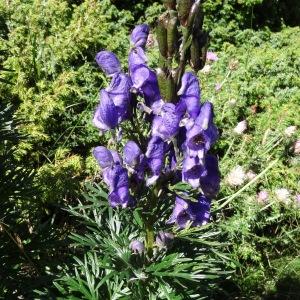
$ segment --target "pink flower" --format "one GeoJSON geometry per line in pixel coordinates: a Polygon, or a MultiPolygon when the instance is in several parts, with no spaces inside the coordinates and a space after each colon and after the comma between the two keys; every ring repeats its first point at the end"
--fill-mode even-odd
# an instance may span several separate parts
{"type": "Polygon", "coordinates": [[[217,83],[215,86],[215,90],[218,92],[221,90],[222,86],[222,84],[221,83],[217,83]]]}
{"type": "Polygon", "coordinates": [[[268,200],[269,195],[267,191],[265,190],[263,190],[259,192],[257,196],[257,200],[260,202],[266,202],[267,198],[268,200]]]}
{"type": "Polygon", "coordinates": [[[294,154],[300,154],[300,140],[297,140],[294,145],[294,154]]]}
{"type": "Polygon", "coordinates": [[[207,57],[206,57],[208,61],[217,61],[218,59],[218,58],[217,54],[211,51],[208,51],[207,53],[207,57]]]}

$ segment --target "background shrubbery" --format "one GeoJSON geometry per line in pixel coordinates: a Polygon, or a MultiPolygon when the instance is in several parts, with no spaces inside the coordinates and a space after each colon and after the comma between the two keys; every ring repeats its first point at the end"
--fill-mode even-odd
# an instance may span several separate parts
{"type": "MultiPolygon", "coordinates": [[[[130,1],[110,0],[63,1],[13,0],[0,2],[0,50],[5,50],[1,56],[1,127],[1,221],[0,234],[5,240],[0,248],[0,263],[4,266],[1,275],[0,298],[13,293],[28,296],[34,289],[26,290],[27,279],[34,286],[43,286],[50,281],[57,268],[69,255],[65,234],[73,225],[61,208],[73,203],[80,196],[84,181],[93,178],[97,171],[96,165],[90,155],[91,148],[105,142],[91,123],[93,111],[98,101],[98,89],[108,83],[102,73],[98,71],[94,59],[95,53],[104,48],[115,52],[125,66],[129,44],[128,33],[136,22],[145,21],[153,24],[162,7],[157,1],[130,1]],[[9,170],[19,170],[16,176],[9,170]],[[3,67],[14,71],[4,71],[3,67]],[[8,267],[13,265],[13,273],[8,267]]],[[[268,295],[272,297],[294,299],[299,293],[295,288],[299,282],[299,209],[292,199],[300,189],[298,178],[300,170],[299,157],[293,154],[292,145],[299,134],[300,72],[299,27],[285,27],[299,25],[300,5],[296,0],[277,1],[271,0],[208,1],[203,5],[206,16],[205,26],[211,33],[211,49],[217,51],[220,59],[212,65],[209,74],[200,73],[203,91],[203,99],[211,99],[215,105],[216,121],[222,133],[222,137],[215,150],[220,156],[222,173],[224,178],[220,198],[227,197],[237,192],[239,188],[231,187],[225,180],[228,174],[237,164],[260,175],[276,158],[278,162],[243,193],[233,197],[224,211],[215,215],[224,233],[232,243],[231,256],[241,264],[237,269],[237,276],[222,286],[230,299],[237,295],[252,298],[268,295]],[[273,194],[277,188],[288,188],[292,194],[290,203],[280,203],[273,194]],[[233,127],[245,118],[248,123],[248,130],[242,137],[234,135],[233,127]],[[266,188],[271,194],[268,204],[262,205],[256,202],[256,193],[266,188]],[[292,125],[298,126],[298,131],[290,138],[284,134],[285,128],[292,125]],[[218,83],[223,85],[219,92],[214,88],[218,83]]],[[[157,54],[151,50],[150,60],[154,64],[157,54]]]]}

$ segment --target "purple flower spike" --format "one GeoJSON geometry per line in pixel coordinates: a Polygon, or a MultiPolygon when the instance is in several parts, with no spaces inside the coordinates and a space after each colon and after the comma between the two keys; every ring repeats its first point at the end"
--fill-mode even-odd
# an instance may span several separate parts
{"type": "Polygon", "coordinates": [[[183,162],[182,179],[183,181],[188,183],[194,188],[198,188],[200,185],[200,177],[206,175],[207,172],[204,165],[201,162],[198,157],[194,157],[186,156],[183,162]]]}
{"type": "MultiPolygon", "coordinates": [[[[200,111],[200,100],[201,94],[200,89],[199,82],[197,78],[193,73],[189,72],[188,72],[183,75],[182,80],[182,84],[180,90],[178,91],[178,95],[180,95],[180,101],[184,101],[185,105],[186,108],[189,115],[192,119],[196,119],[200,111]]],[[[183,107],[183,104],[180,105],[183,107]]]]}
{"type": "Polygon", "coordinates": [[[150,30],[149,26],[145,24],[140,24],[142,25],[137,25],[133,30],[131,36],[131,42],[134,46],[139,47],[143,47],[143,49],[146,45],[147,40],[150,30]]]}
{"type": "Polygon", "coordinates": [[[106,75],[110,76],[114,76],[113,75],[121,72],[121,66],[119,61],[115,54],[111,52],[107,51],[102,51],[96,54],[96,61],[100,68],[104,71],[106,75]]]}
{"type": "Polygon", "coordinates": [[[206,224],[209,220],[210,216],[210,200],[204,196],[200,194],[198,202],[194,202],[186,201],[179,197],[176,197],[175,206],[172,214],[168,222],[170,224],[174,223],[181,228],[185,228],[190,222],[192,226],[198,226],[206,224]]]}
{"type": "Polygon", "coordinates": [[[112,166],[114,163],[113,155],[111,153],[108,149],[102,146],[99,146],[94,148],[93,153],[94,156],[101,168],[104,169],[112,166]]]}
{"type": "Polygon", "coordinates": [[[125,163],[129,165],[130,167],[135,168],[139,163],[140,165],[141,156],[143,155],[141,150],[137,144],[133,141],[128,141],[124,148],[123,153],[125,163]]]}
{"type": "Polygon", "coordinates": [[[153,136],[149,142],[148,145],[146,154],[148,166],[151,171],[152,175],[147,181],[147,185],[150,185],[156,182],[161,172],[163,166],[164,158],[164,142],[161,138],[157,136],[153,136]]]}
{"type": "Polygon", "coordinates": [[[199,115],[195,121],[195,124],[187,131],[186,140],[186,145],[190,156],[198,156],[199,158],[203,158],[205,153],[207,152],[216,141],[218,137],[218,131],[216,127],[213,123],[213,105],[209,102],[205,102],[201,108],[199,115]]]}
{"type": "Polygon", "coordinates": [[[129,247],[133,252],[137,254],[137,253],[141,254],[143,253],[145,248],[143,243],[137,240],[132,240],[129,246],[129,247]]]}
{"type": "Polygon", "coordinates": [[[98,106],[94,115],[93,122],[95,126],[101,130],[106,131],[115,128],[118,124],[118,113],[117,109],[109,95],[105,90],[101,90],[100,93],[100,103],[98,106]]]}
{"type": "Polygon", "coordinates": [[[207,174],[201,177],[200,181],[200,185],[202,190],[205,195],[211,199],[216,197],[220,189],[220,174],[218,164],[218,160],[215,156],[211,155],[207,155],[205,159],[205,167],[207,171],[207,174]]]}
{"type": "Polygon", "coordinates": [[[177,133],[179,129],[180,115],[177,114],[175,105],[171,103],[166,103],[162,108],[161,115],[155,116],[152,126],[152,135],[161,137],[163,140],[167,140],[172,138],[177,133]]]}

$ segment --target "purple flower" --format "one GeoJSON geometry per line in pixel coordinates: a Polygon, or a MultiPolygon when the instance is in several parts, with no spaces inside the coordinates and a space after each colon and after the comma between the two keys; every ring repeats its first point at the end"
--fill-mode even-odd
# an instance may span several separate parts
{"type": "Polygon", "coordinates": [[[198,202],[193,202],[184,200],[180,197],[176,197],[175,206],[173,210],[172,214],[168,222],[170,224],[174,223],[181,228],[185,228],[190,222],[192,226],[197,226],[206,224],[209,220],[210,216],[210,200],[204,196],[200,194],[198,202]]]}
{"type": "Polygon", "coordinates": [[[122,160],[116,151],[110,151],[104,147],[100,146],[94,149],[93,154],[99,164],[103,170],[103,178],[104,182],[108,185],[110,192],[108,198],[111,206],[114,207],[119,206],[124,207],[133,206],[135,203],[134,199],[131,196],[129,190],[129,182],[127,170],[122,166],[122,160]]]}
{"type": "Polygon", "coordinates": [[[146,45],[147,40],[150,30],[149,26],[145,24],[140,24],[142,25],[137,25],[133,30],[131,34],[131,42],[134,46],[139,47],[143,47],[143,49],[146,45]]]}
{"type": "Polygon", "coordinates": [[[121,206],[123,208],[132,206],[136,203],[130,194],[129,189],[129,182],[127,170],[118,163],[117,163],[109,170],[109,174],[107,177],[108,184],[110,188],[110,193],[108,197],[110,205],[113,207],[121,206]]]}
{"type": "Polygon", "coordinates": [[[105,131],[116,128],[118,124],[118,112],[117,108],[107,92],[108,91],[102,90],[100,92],[100,103],[96,109],[93,120],[94,125],[101,130],[105,131]]]}
{"type": "Polygon", "coordinates": [[[151,177],[147,179],[147,185],[151,185],[156,182],[161,172],[164,162],[164,141],[158,136],[153,136],[149,142],[148,145],[146,153],[147,160],[147,164],[151,172],[151,177]]]}
{"type": "Polygon", "coordinates": [[[205,196],[211,199],[216,197],[220,189],[220,174],[218,164],[218,160],[215,156],[211,155],[207,155],[205,158],[205,164],[206,174],[202,175],[200,179],[200,186],[205,196]]]}
{"type": "Polygon", "coordinates": [[[212,103],[207,102],[202,105],[201,110],[193,126],[187,131],[186,138],[186,145],[188,152],[189,156],[198,156],[199,158],[203,158],[205,153],[207,152],[216,141],[218,137],[218,131],[216,127],[213,123],[213,108],[212,103]]]}
{"type": "Polygon", "coordinates": [[[114,164],[114,159],[112,153],[106,148],[102,146],[99,146],[94,148],[93,153],[94,156],[101,168],[104,169],[110,167],[114,164]]]}
{"type": "Polygon", "coordinates": [[[182,84],[180,89],[177,94],[180,95],[181,109],[185,107],[189,115],[192,119],[196,119],[200,111],[200,100],[201,94],[200,89],[199,82],[197,78],[193,73],[189,72],[188,72],[183,75],[182,80],[182,84]]]}
{"type": "Polygon", "coordinates": [[[141,254],[143,253],[145,248],[143,243],[137,240],[132,240],[129,246],[129,247],[133,252],[137,254],[137,253],[141,254]]]}
{"type": "Polygon", "coordinates": [[[112,76],[116,74],[121,72],[121,66],[119,61],[115,54],[111,52],[107,51],[102,51],[98,53],[97,52],[96,59],[95,57],[97,63],[102,70],[109,76],[112,76]]]}
{"type": "Polygon", "coordinates": [[[187,155],[184,160],[183,162],[182,177],[182,181],[189,183],[193,188],[198,188],[200,185],[200,180],[201,176],[205,175],[207,172],[203,163],[197,156],[195,157],[191,157],[187,155]]]}
{"type": "Polygon", "coordinates": [[[167,249],[172,243],[174,239],[174,235],[172,233],[160,231],[156,237],[156,245],[157,245],[159,249],[167,249]]]}
{"type": "Polygon", "coordinates": [[[128,62],[130,73],[132,73],[137,67],[141,65],[145,65],[146,67],[147,61],[147,57],[146,57],[144,49],[141,47],[136,47],[132,49],[131,49],[129,53],[129,58],[128,62]]]}
{"type": "Polygon", "coordinates": [[[110,84],[108,88],[105,89],[109,95],[113,102],[117,110],[118,118],[118,122],[120,122],[129,117],[131,113],[132,96],[130,91],[132,86],[132,82],[130,77],[127,75],[123,73],[119,73],[114,75],[110,84]]]}
{"type": "Polygon", "coordinates": [[[152,70],[146,65],[147,59],[145,55],[144,50],[140,47],[136,47],[131,50],[129,56],[129,66],[130,74],[133,84],[132,89],[136,91],[140,95],[144,97],[146,105],[150,107],[157,101],[161,100],[161,95],[160,95],[158,83],[156,73],[152,70]]]}
{"type": "Polygon", "coordinates": [[[134,168],[139,164],[143,155],[141,150],[137,144],[133,141],[128,141],[125,146],[123,151],[123,155],[125,163],[131,167],[134,168]]]}
{"type": "Polygon", "coordinates": [[[154,117],[152,127],[152,135],[161,137],[163,140],[167,140],[173,138],[177,132],[179,128],[180,116],[177,114],[175,105],[171,103],[166,103],[168,104],[164,104],[161,110],[161,115],[158,115],[154,117]]]}
{"type": "Polygon", "coordinates": [[[218,59],[218,58],[217,54],[211,51],[208,51],[206,56],[207,60],[212,61],[217,61],[218,59]]]}

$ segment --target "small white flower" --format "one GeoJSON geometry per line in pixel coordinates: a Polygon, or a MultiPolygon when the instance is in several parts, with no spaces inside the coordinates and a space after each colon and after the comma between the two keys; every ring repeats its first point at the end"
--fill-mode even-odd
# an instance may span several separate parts
{"type": "Polygon", "coordinates": [[[207,64],[206,64],[200,72],[207,75],[208,74],[211,72],[211,65],[207,64]]]}
{"type": "Polygon", "coordinates": [[[294,145],[294,154],[300,154],[300,140],[297,140],[294,145]]]}
{"type": "Polygon", "coordinates": [[[285,202],[287,202],[288,201],[290,197],[290,193],[287,189],[283,188],[280,188],[275,190],[275,194],[278,199],[279,200],[285,202]]]}
{"type": "Polygon", "coordinates": [[[258,175],[251,170],[249,170],[246,174],[248,180],[252,180],[253,179],[258,175]]]}
{"type": "Polygon", "coordinates": [[[297,130],[297,127],[295,126],[291,126],[287,127],[284,131],[284,133],[287,137],[291,137],[297,130]]]}
{"type": "Polygon", "coordinates": [[[246,175],[242,167],[240,166],[236,166],[235,168],[231,170],[227,177],[227,181],[230,186],[238,186],[242,185],[245,181],[246,179],[246,175]]]}
{"type": "Polygon", "coordinates": [[[244,120],[240,122],[239,122],[236,127],[235,127],[233,131],[237,134],[241,135],[242,134],[247,130],[247,122],[248,121],[244,120]]]}

